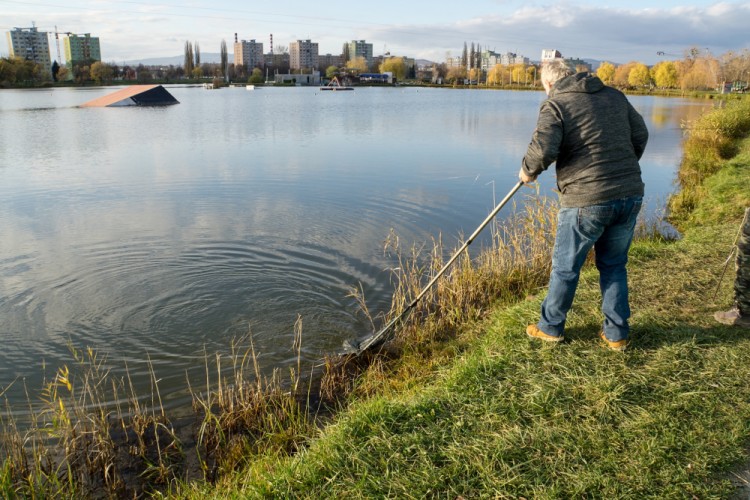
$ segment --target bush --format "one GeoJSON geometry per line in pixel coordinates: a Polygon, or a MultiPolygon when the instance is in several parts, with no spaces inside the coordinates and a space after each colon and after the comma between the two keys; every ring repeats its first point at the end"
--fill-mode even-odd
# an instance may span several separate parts
{"type": "Polygon", "coordinates": [[[703,184],[706,179],[717,172],[725,160],[737,154],[739,140],[750,135],[750,101],[744,99],[727,103],[725,107],[716,109],[703,115],[689,127],[689,136],[684,145],[684,155],[678,174],[678,181],[681,189],[679,193],[671,197],[668,203],[671,223],[678,225],[686,220],[694,209],[698,200],[703,196],[703,184]]]}

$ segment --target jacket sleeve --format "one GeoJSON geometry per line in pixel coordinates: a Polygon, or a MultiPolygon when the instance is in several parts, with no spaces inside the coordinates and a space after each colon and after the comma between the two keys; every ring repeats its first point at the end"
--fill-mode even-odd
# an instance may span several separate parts
{"type": "Polygon", "coordinates": [[[628,101],[628,114],[630,123],[631,135],[631,142],[638,160],[642,157],[648,140],[649,134],[643,118],[628,101]]]}
{"type": "Polygon", "coordinates": [[[557,160],[563,137],[563,130],[562,117],[559,109],[548,99],[541,106],[536,128],[533,134],[525,156],[522,161],[522,167],[525,173],[530,176],[537,176],[557,160]]]}

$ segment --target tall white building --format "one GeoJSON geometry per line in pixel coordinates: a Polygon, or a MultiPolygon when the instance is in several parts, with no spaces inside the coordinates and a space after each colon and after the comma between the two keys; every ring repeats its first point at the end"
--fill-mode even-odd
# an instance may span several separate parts
{"type": "Polygon", "coordinates": [[[35,26],[31,28],[15,28],[11,31],[7,33],[8,45],[10,49],[10,56],[32,61],[40,65],[47,74],[51,74],[51,62],[47,32],[39,32],[35,26]]]}
{"type": "Polygon", "coordinates": [[[549,61],[556,58],[561,58],[562,56],[560,52],[554,49],[543,49],[542,51],[541,58],[541,62],[543,63],[547,61],[549,61]]]}
{"type": "Polygon", "coordinates": [[[251,69],[255,67],[260,67],[264,65],[263,43],[252,40],[248,41],[244,40],[240,41],[235,41],[234,46],[234,63],[236,67],[241,65],[248,69],[251,69]]]}
{"type": "Polygon", "coordinates": [[[318,67],[318,43],[311,42],[311,40],[297,40],[289,44],[290,62],[290,69],[301,69],[306,68],[310,69],[318,67]]]}

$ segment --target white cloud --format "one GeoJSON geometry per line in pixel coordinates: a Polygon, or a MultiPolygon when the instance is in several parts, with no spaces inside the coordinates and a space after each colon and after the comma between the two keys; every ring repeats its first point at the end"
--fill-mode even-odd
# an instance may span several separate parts
{"type": "Polygon", "coordinates": [[[707,10],[707,14],[711,16],[722,16],[730,14],[734,11],[735,7],[730,4],[726,2],[721,2],[710,6],[707,10]]]}
{"type": "Polygon", "coordinates": [[[365,39],[373,44],[377,55],[384,49],[396,54],[442,61],[449,50],[455,55],[461,51],[464,42],[474,42],[492,50],[517,52],[534,60],[538,59],[542,48],[556,47],[566,56],[602,59],[623,62],[635,59],[651,64],[658,60],[657,52],[679,54],[693,46],[705,48],[716,54],[748,47],[747,27],[750,23],[750,3],[724,1],[705,6],[653,7],[646,8],[597,6],[559,1],[548,5],[528,4],[511,11],[507,1],[496,1],[493,12],[478,13],[467,6],[467,15],[451,22],[429,23],[406,19],[398,24],[384,24],[345,22],[340,18],[306,17],[304,12],[285,15],[240,11],[235,15],[228,9],[190,10],[189,6],[179,10],[166,5],[156,6],[96,3],[93,10],[66,7],[57,12],[31,7],[16,7],[17,11],[0,13],[0,26],[27,25],[21,19],[35,19],[40,29],[52,30],[56,24],[61,30],[92,34],[101,38],[103,57],[117,60],[180,55],[185,40],[198,40],[202,47],[218,47],[222,38],[230,42],[237,31],[243,39],[255,38],[267,44],[268,33],[273,33],[276,45],[285,45],[297,38],[310,38],[319,43],[321,53],[338,53],[343,42],[353,39],[365,39]]]}
{"type": "Polygon", "coordinates": [[[633,9],[583,6],[560,3],[544,7],[525,7],[505,16],[496,15],[474,18],[470,21],[458,21],[448,26],[422,26],[411,28],[382,28],[372,34],[378,38],[397,41],[404,52],[438,56],[450,49],[455,55],[462,49],[463,41],[474,42],[501,52],[511,51],[520,53],[532,59],[538,59],[542,48],[555,47],[566,56],[612,60],[616,62],[639,60],[651,64],[658,60],[657,52],[679,54],[693,46],[705,47],[716,54],[748,47],[747,27],[750,23],[750,5],[723,2],[707,7],[688,7],[633,9]],[[431,45],[421,41],[429,38],[435,42],[431,45]]]}

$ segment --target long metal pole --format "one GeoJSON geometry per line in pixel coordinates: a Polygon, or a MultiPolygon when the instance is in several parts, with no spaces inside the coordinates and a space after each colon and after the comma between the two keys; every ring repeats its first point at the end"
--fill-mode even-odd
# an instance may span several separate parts
{"type": "Polygon", "coordinates": [[[395,318],[379,331],[356,346],[350,344],[349,350],[353,350],[360,353],[371,347],[380,343],[384,340],[386,335],[393,327],[398,322],[412,309],[454,262],[466,249],[512,197],[524,183],[520,180],[499,203],[447,262],[430,281],[407,307],[395,318]]]}
{"type": "Polygon", "coordinates": [[[462,253],[467,248],[486,226],[497,214],[523,184],[520,180],[500,202],[465,242],[459,249],[424,288],[414,300],[411,307],[417,303],[462,253]]]}

